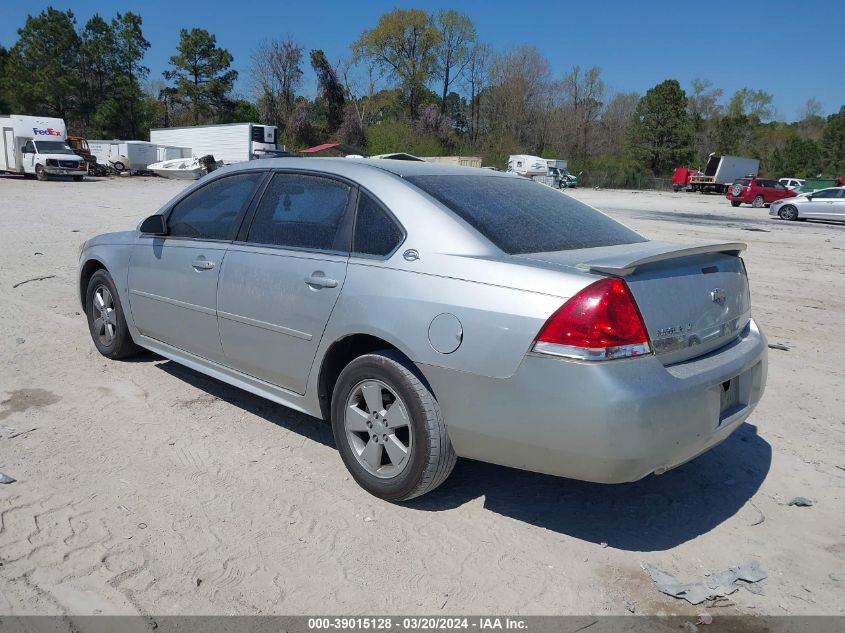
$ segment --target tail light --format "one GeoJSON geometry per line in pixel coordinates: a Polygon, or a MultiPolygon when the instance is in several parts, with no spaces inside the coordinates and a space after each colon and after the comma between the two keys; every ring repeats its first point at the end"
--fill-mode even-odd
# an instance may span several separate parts
{"type": "Polygon", "coordinates": [[[648,335],[642,316],[625,281],[617,277],[609,277],[596,282],[585,288],[572,297],[547,320],[534,343],[533,351],[544,354],[590,361],[599,361],[638,356],[651,353],[648,335]]]}

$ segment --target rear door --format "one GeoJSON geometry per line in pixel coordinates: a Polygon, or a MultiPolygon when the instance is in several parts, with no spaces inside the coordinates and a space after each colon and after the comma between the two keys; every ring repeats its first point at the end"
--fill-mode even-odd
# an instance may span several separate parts
{"type": "Polygon", "coordinates": [[[266,172],[254,170],[216,179],[195,190],[176,203],[168,213],[168,234],[164,237],[142,236],[133,248],[130,264],[128,280],[131,313],[135,324],[142,334],[200,357],[217,362],[224,361],[219,335],[216,306],[218,279],[228,245],[235,235],[246,208],[259,182],[266,176],[266,172]]]}
{"type": "Polygon", "coordinates": [[[788,190],[784,184],[780,182],[776,181],[770,181],[770,187],[771,187],[769,195],[771,198],[766,200],[770,203],[782,198],[787,197],[788,190]]]}
{"type": "Polygon", "coordinates": [[[274,175],[265,190],[251,220],[228,250],[219,285],[218,308],[220,334],[227,364],[244,373],[300,394],[304,392],[317,347],[346,277],[352,229],[352,210],[357,194],[356,190],[345,182],[317,175],[279,172],[274,175]]]}

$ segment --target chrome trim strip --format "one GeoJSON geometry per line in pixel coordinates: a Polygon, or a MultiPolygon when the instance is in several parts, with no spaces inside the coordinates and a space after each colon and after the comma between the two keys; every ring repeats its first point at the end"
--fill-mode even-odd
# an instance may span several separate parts
{"type": "Polygon", "coordinates": [[[197,305],[161,296],[151,293],[130,289],[129,291],[131,295],[139,296],[158,301],[179,307],[196,311],[205,314],[212,315],[216,315],[217,313],[215,309],[197,305]]]}
{"type": "Polygon", "coordinates": [[[309,341],[313,339],[313,335],[293,329],[278,325],[226,312],[218,311],[218,317],[224,319],[255,327],[287,335],[304,340],[309,341]]]}
{"type": "Polygon", "coordinates": [[[583,348],[539,341],[534,344],[532,351],[538,353],[558,357],[589,361],[600,361],[648,355],[652,353],[648,343],[618,346],[603,348],[583,348]]]}

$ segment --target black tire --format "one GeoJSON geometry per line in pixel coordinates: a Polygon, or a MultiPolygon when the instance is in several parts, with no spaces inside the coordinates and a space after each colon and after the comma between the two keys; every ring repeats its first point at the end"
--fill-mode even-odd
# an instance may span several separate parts
{"type": "Polygon", "coordinates": [[[124,171],[125,169],[125,164],[119,161],[113,164],[114,169],[118,172],[120,173],[124,171]]]}
{"type": "Polygon", "coordinates": [[[417,369],[405,357],[393,350],[380,350],[357,358],[348,364],[341,373],[333,390],[331,410],[331,419],[335,441],[345,465],[358,484],[372,495],[388,501],[405,501],[429,492],[443,483],[452,471],[456,462],[456,455],[449,439],[439,405],[417,369]],[[408,413],[410,444],[407,463],[399,473],[389,478],[382,478],[372,474],[361,464],[346,430],[346,414],[347,402],[360,385],[368,380],[383,383],[400,398],[408,413]]]}
{"type": "Polygon", "coordinates": [[[37,180],[42,182],[46,181],[50,178],[42,165],[38,164],[35,168],[35,172],[37,180]]]}
{"type": "Polygon", "coordinates": [[[79,175],[75,176],[73,176],[73,180],[77,182],[79,182],[83,181],[83,176],[79,175]]]}
{"type": "Polygon", "coordinates": [[[732,200],[730,204],[734,207],[739,207],[741,203],[740,201],[732,200]]]}
{"type": "Polygon", "coordinates": [[[113,360],[125,358],[138,353],[140,349],[133,341],[127,325],[118,294],[110,274],[105,270],[101,269],[93,274],[87,286],[85,306],[87,319],[91,336],[95,346],[102,355],[113,360]],[[103,340],[110,337],[101,335],[102,330],[96,323],[101,314],[100,310],[94,305],[95,295],[102,289],[107,290],[112,300],[113,324],[112,322],[113,333],[109,340],[103,340]]]}
{"type": "Polygon", "coordinates": [[[763,196],[762,195],[758,195],[753,199],[752,203],[752,207],[757,208],[761,208],[765,206],[765,201],[763,196]]]}
{"type": "Polygon", "coordinates": [[[778,215],[781,219],[789,221],[795,221],[799,219],[798,214],[797,208],[793,205],[785,205],[778,210],[778,215]]]}

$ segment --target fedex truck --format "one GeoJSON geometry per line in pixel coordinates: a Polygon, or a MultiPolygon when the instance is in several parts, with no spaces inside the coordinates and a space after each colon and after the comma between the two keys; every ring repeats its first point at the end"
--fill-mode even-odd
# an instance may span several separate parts
{"type": "Polygon", "coordinates": [[[66,127],[63,119],[10,114],[12,115],[0,115],[0,132],[2,132],[2,143],[0,155],[0,172],[22,174],[26,177],[35,177],[40,181],[48,180],[51,175],[72,176],[74,180],[80,181],[87,172],[87,164],[66,144],[66,127]]]}

